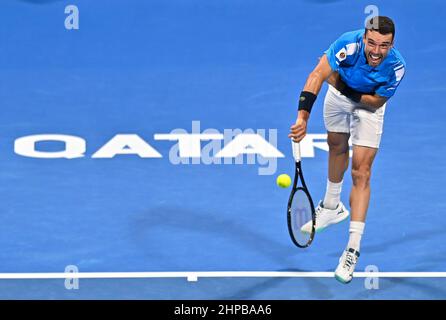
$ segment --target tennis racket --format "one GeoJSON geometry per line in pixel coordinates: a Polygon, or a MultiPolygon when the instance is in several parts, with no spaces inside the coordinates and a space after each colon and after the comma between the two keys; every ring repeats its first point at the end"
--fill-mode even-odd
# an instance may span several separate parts
{"type": "Polygon", "coordinates": [[[300,248],[306,248],[312,243],[315,233],[315,210],[313,201],[304,180],[301,163],[300,144],[291,141],[292,145],[293,154],[295,161],[295,172],[292,190],[288,201],[287,216],[288,228],[291,239],[294,244],[300,248]],[[298,186],[299,178],[301,186],[298,186]]]}

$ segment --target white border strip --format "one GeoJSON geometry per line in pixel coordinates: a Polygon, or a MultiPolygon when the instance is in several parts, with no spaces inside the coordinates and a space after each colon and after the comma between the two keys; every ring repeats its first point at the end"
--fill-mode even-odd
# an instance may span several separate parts
{"type": "MultiPolygon", "coordinates": [[[[197,272],[77,272],[55,273],[0,273],[0,280],[5,279],[98,279],[103,278],[112,279],[125,278],[129,279],[140,278],[185,278],[189,281],[196,281],[200,278],[247,278],[251,277],[262,278],[334,278],[334,272],[287,272],[269,271],[265,272],[261,271],[234,271],[212,272],[202,272],[197,272]]],[[[446,272],[355,272],[353,277],[360,278],[446,278],[446,272]]]]}

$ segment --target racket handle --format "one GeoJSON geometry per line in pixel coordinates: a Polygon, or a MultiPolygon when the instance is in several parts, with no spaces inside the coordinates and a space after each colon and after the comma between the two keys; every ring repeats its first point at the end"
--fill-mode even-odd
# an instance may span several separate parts
{"type": "Polygon", "coordinates": [[[300,143],[297,143],[292,140],[291,139],[292,146],[293,156],[296,162],[300,162],[301,160],[300,143]]]}

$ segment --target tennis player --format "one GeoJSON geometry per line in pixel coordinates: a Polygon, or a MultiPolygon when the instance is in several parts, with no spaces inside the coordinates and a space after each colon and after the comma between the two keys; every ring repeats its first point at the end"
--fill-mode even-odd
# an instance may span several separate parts
{"type": "MultiPolygon", "coordinates": [[[[327,187],[324,199],[320,201],[316,209],[316,232],[340,222],[348,218],[349,212],[340,200],[344,174],[349,164],[349,142],[350,136],[353,144],[352,171],[353,186],[350,195],[351,220],[349,230],[349,240],[346,248],[343,252],[335,272],[336,279],[344,283],[349,283],[352,279],[354,270],[360,254],[360,242],[364,231],[366,215],[370,197],[370,181],[372,164],[378,150],[383,130],[384,115],[387,101],[393,96],[405,73],[405,62],[402,56],[394,47],[395,25],[389,17],[377,16],[369,20],[365,29],[345,33],[330,46],[308,77],[300,97],[296,123],[291,126],[289,137],[298,143],[304,138],[311,110],[324,81],[330,84],[324,101],[324,121],[328,136],[329,154],[327,187]]],[[[303,232],[311,232],[311,222],[301,228],[303,232]]]]}

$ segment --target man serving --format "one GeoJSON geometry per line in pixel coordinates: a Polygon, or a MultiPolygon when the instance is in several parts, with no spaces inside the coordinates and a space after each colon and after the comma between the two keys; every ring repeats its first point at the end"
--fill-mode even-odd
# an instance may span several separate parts
{"type": "MultiPolygon", "coordinates": [[[[343,252],[335,272],[336,279],[346,284],[352,280],[354,269],[360,254],[360,242],[364,229],[367,210],[369,205],[371,168],[380,143],[387,100],[393,96],[405,73],[405,62],[402,56],[393,46],[395,34],[395,25],[389,17],[377,16],[370,20],[365,29],[345,33],[330,46],[308,77],[299,100],[298,116],[295,124],[291,126],[289,137],[298,143],[305,137],[308,119],[313,105],[324,81],[328,82],[329,86],[324,102],[324,122],[328,134],[329,156],[327,186],[325,196],[316,209],[316,231],[320,231],[332,224],[338,223],[348,218],[349,212],[340,200],[344,174],[349,164],[349,142],[350,136],[353,144],[352,171],[353,186],[350,195],[351,220],[349,229],[350,237],[346,248],[343,252]]],[[[302,232],[311,232],[311,221],[302,227],[302,232]]]]}

